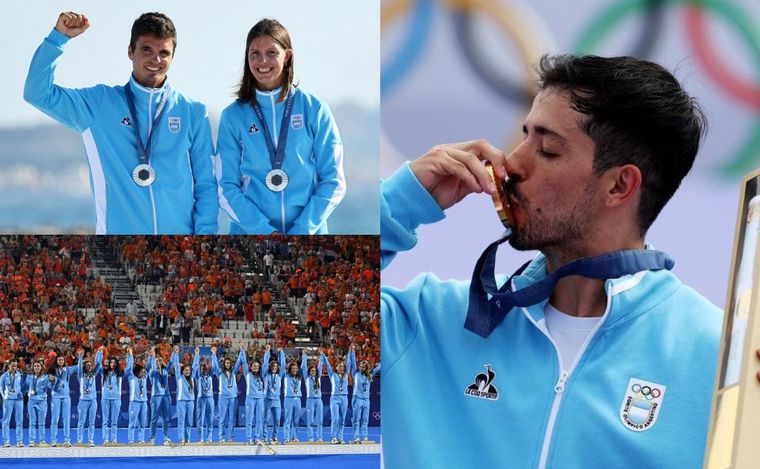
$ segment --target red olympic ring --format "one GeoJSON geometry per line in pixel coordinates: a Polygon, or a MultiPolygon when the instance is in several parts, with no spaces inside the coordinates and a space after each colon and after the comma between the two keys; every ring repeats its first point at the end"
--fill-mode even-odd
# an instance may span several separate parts
{"type": "Polygon", "coordinates": [[[753,84],[731,74],[708,43],[709,39],[705,22],[704,7],[690,6],[685,8],[686,27],[688,36],[696,53],[696,57],[701,61],[707,73],[731,95],[742,103],[751,105],[754,109],[760,109],[760,85],[753,84]]]}

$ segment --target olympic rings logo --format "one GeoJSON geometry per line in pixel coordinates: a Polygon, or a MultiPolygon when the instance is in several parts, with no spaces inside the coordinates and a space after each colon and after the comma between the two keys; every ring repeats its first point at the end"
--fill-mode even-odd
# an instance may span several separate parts
{"type": "MultiPolygon", "coordinates": [[[[403,15],[408,16],[405,31],[395,41],[398,47],[383,63],[381,75],[381,90],[384,95],[391,92],[417,64],[430,39],[436,14],[443,10],[450,14],[454,30],[453,36],[461,49],[463,60],[489,90],[520,106],[528,106],[536,94],[529,72],[544,50],[556,50],[550,29],[536,13],[528,8],[526,2],[487,0],[383,0],[381,18],[383,31],[399,22],[403,15]],[[479,44],[476,34],[481,28],[476,23],[479,16],[496,23],[518,50],[526,73],[517,79],[511,78],[488,61],[494,44],[479,44]]],[[[616,0],[603,9],[586,24],[573,50],[579,53],[594,53],[600,44],[609,42],[609,37],[623,21],[633,14],[642,18],[641,25],[632,43],[623,54],[646,58],[653,55],[663,31],[668,7],[677,7],[683,15],[685,36],[697,62],[708,78],[722,91],[738,103],[754,111],[757,116],[746,139],[732,157],[724,157],[719,169],[725,176],[734,177],[756,167],[760,151],[760,84],[738,76],[725,65],[710,43],[706,17],[709,12],[732,26],[747,45],[755,66],[760,68],[760,34],[749,13],[731,0],[616,0]]]]}
{"type": "Polygon", "coordinates": [[[373,418],[377,420],[380,420],[381,418],[381,412],[379,411],[374,411],[372,414],[373,418]]]}
{"type": "Polygon", "coordinates": [[[642,398],[648,400],[658,399],[661,395],[661,390],[658,388],[653,388],[647,385],[643,386],[637,383],[632,385],[631,390],[638,398],[642,398]]]}

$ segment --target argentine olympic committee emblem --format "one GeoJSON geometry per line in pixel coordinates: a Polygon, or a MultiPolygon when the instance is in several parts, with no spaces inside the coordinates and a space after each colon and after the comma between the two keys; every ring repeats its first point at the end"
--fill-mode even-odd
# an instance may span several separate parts
{"type": "Polygon", "coordinates": [[[181,121],[180,117],[169,117],[168,120],[168,124],[169,130],[173,133],[179,133],[181,129],[181,121]]]}
{"type": "Polygon", "coordinates": [[[480,373],[475,376],[474,382],[465,388],[464,394],[471,397],[489,400],[498,400],[498,389],[492,384],[496,375],[489,364],[483,366],[486,368],[486,373],[480,373]]]}
{"type": "Polygon", "coordinates": [[[640,432],[650,429],[656,422],[660,412],[666,389],[666,386],[659,384],[650,382],[635,378],[630,378],[623,401],[621,406],[620,413],[621,420],[626,427],[633,431],[640,432]]]}
{"type": "Polygon", "coordinates": [[[295,114],[291,116],[291,126],[294,130],[298,130],[302,128],[303,126],[303,114],[295,114]]]}

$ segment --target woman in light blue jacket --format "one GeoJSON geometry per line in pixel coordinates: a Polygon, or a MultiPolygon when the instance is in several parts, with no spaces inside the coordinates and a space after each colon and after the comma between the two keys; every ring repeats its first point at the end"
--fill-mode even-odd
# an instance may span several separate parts
{"type": "Polygon", "coordinates": [[[230,234],[327,234],[327,219],[345,195],[346,185],[343,167],[343,146],[336,122],[327,104],[319,98],[302,90],[293,83],[294,67],[292,44],[287,29],[275,20],[263,18],[250,30],[246,39],[243,73],[237,94],[237,100],[221,113],[218,137],[220,205],[231,218],[230,234]]]}
{"type": "Polygon", "coordinates": [[[52,387],[54,377],[44,374],[43,361],[35,361],[32,366],[32,373],[26,376],[25,389],[28,395],[29,437],[29,446],[34,447],[36,443],[42,446],[46,445],[45,436],[45,422],[48,410],[48,392],[52,387]]]}
{"type": "Polygon", "coordinates": [[[129,392],[129,411],[128,434],[128,444],[133,445],[135,432],[137,433],[138,443],[145,443],[145,432],[148,426],[148,420],[147,416],[148,412],[147,383],[146,370],[140,365],[134,365],[134,361],[133,350],[129,347],[128,351],[126,367],[123,374],[128,378],[129,392]]]}
{"type": "Polygon", "coordinates": [[[308,355],[303,351],[301,364],[302,372],[305,377],[307,430],[309,442],[318,441],[323,441],[323,429],[324,407],[322,396],[321,380],[324,360],[327,360],[321,352],[317,361],[317,365],[308,366],[308,355]]]}
{"type": "Polygon", "coordinates": [[[176,406],[177,412],[179,440],[179,444],[183,445],[190,442],[190,430],[193,424],[196,381],[194,376],[197,375],[199,363],[199,355],[195,353],[192,364],[185,364],[180,367],[179,356],[179,347],[175,345],[172,357],[177,387],[177,402],[176,406]]]}
{"type": "Polygon", "coordinates": [[[261,369],[261,363],[257,358],[253,358],[249,369],[244,345],[241,342],[238,361],[240,369],[243,370],[244,375],[246,395],[245,403],[246,422],[245,426],[246,438],[246,444],[262,444],[262,440],[264,416],[265,381],[261,369]]]}
{"type": "Polygon", "coordinates": [[[263,371],[263,375],[265,380],[265,418],[272,421],[272,437],[267,441],[274,443],[278,443],[278,434],[281,417],[281,403],[280,399],[282,386],[282,379],[285,375],[285,355],[282,349],[279,353],[279,362],[276,360],[270,360],[270,354],[271,346],[267,344],[263,361],[265,367],[263,371]]]}
{"type": "Polygon", "coordinates": [[[77,408],[78,415],[77,432],[77,443],[82,445],[85,424],[87,424],[88,430],[88,445],[94,447],[95,422],[97,411],[97,399],[96,376],[102,372],[103,347],[96,352],[94,368],[91,359],[83,360],[83,352],[79,351],[76,371],[79,382],[79,402],[77,408]]]}

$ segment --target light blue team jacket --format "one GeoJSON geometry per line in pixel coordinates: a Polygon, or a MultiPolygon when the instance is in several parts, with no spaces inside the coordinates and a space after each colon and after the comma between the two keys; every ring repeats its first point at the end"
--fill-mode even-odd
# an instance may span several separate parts
{"type": "Polygon", "coordinates": [[[12,376],[9,370],[7,371],[0,376],[0,395],[3,401],[11,399],[23,399],[23,388],[25,380],[25,375],[18,370],[12,376]]]}
{"type": "MultiPolygon", "coordinates": [[[[290,92],[295,93],[287,140],[285,156],[282,168],[288,175],[288,186],[281,192],[274,192],[266,187],[265,178],[272,167],[264,133],[251,103],[234,102],[221,113],[217,147],[220,158],[216,173],[220,180],[220,205],[231,218],[230,234],[269,234],[275,231],[286,234],[327,234],[327,219],[345,195],[346,185],[343,169],[343,146],[336,123],[328,106],[324,101],[298,88],[292,88],[290,92]]],[[[258,101],[275,147],[277,145],[285,102],[277,102],[280,93],[279,89],[271,91],[256,91],[258,101]]]]}
{"type": "MultiPolygon", "coordinates": [[[[383,440],[386,467],[571,468],[607,467],[624,468],[672,468],[701,467],[706,437],[721,328],[721,311],[679,280],[669,271],[644,271],[605,282],[608,299],[607,311],[574,364],[565,365],[570,374],[562,377],[558,354],[546,330],[543,312],[545,303],[512,310],[489,337],[485,339],[463,328],[468,304],[469,281],[444,281],[429,273],[419,275],[403,290],[384,287],[381,294],[383,385],[383,440]],[[632,378],[658,384],[661,399],[653,425],[636,432],[624,423],[623,411],[632,378]],[[467,389],[488,377],[492,373],[484,392],[467,394],[467,389]]],[[[406,164],[381,186],[381,249],[385,266],[397,252],[411,249],[416,243],[415,229],[421,224],[443,219],[443,213],[406,164]]],[[[547,275],[545,258],[539,254],[513,284],[520,289],[547,275]]]]}
{"type": "MultiPolygon", "coordinates": [[[[56,62],[69,38],[54,28],[37,50],[32,60],[25,85],[24,99],[46,114],[82,134],[90,170],[90,181],[95,201],[97,234],[214,234],[217,230],[218,200],[216,182],[213,173],[214,149],[209,122],[205,106],[172,89],[164,110],[156,126],[151,144],[150,163],[156,173],[155,183],[147,187],[138,186],[132,179],[132,171],[138,163],[135,127],[126,99],[124,86],[97,85],[91,88],[67,89],[53,84],[56,62]]],[[[145,144],[157,108],[167,87],[156,89],[145,88],[130,77],[142,139],[145,144]]]]}
{"type": "Polygon", "coordinates": [[[250,369],[247,362],[246,350],[240,350],[237,362],[238,369],[237,367],[235,370],[236,375],[239,368],[243,373],[246,385],[246,399],[264,399],[266,391],[264,378],[262,374],[261,367],[258,374],[254,374],[250,369]]]}

